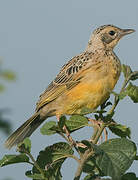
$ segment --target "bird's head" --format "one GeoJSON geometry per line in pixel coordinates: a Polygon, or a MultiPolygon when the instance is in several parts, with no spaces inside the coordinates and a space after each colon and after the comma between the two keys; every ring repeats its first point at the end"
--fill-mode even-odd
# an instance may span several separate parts
{"type": "Polygon", "coordinates": [[[91,37],[88,43],[87,49],[85,50],[90,51],[91,51],[99,49],[103,49],[112,50],[121,38],[126,35],[134,32],[136,30],[130,29],[121,29],[113,25],[103,25],[105,26],[101,26],[98,28],[93,32],[91,37]]]}

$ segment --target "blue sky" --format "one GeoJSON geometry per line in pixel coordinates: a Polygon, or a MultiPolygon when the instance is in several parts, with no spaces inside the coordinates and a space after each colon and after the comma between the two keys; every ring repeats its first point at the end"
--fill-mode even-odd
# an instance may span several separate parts
{"type": "MultiPolygon", "coordinates": [[[[128,36],[121,40],[115,50],[122,63],[126,64],[131,66],[133,70],[138,70],[138,56],[137,52],[138,42],[138,1],[120,0],[113,1],[109,0],[74,0],[60,0],[56,1],[52,0],[0,0],[0,55],[3,61],[3,67],[14,71],[17,75],[17,79],[15,83],[7,84],[7,91],[0,95],[1,102],[1,108],[10,108],[11,112],[4,116],[10,119],[13,125],[13,130],[20,126],[25,120],[31,116],[33,112],[40,93],[43,92],[50,82],[56,75],[59,71],[62,65],[74,56],[84,51],[92,31],[98,26],[106,24],[113,24],[122,28],[132,28],[136,30],[136,33],[128,36]]],[[[116,110],[115,120],[130,127],[132,131],[132,140],[138,143],[138,133],[137,129],[138,125],[137,117],[137,104],[134,105],[129,98],[127,98],[119,104],[116,110]]],[[[55,135],[46,137],[41,135],[38,129],[31,137],[33,147],[32,152],[36,158],[38,152],[46,146],[63,139],[55,135]]],[[[30,166],[22,164],[12,166],[8,166],[0,169],[1,179],[5,177],[11,177],[15,180],[22,180],[27,179],[24,174],[25,171],[31,169],[30,166]]],[[[73,160],[67,160],[62,171],[64,179],[72,179],[74,175],[76,165],[73,160]],[[71,164],[75,168],[70,168],[71,164]]],[[[92,134],[87,127],[72,135],[76,140],[88,138],[92,134]]],[[[15,149],[8,151],[2,146],[6,138],[1,132],[1,141],[0,158],[6,153],[15,154],[15,149]]],[[[130,171],[138,172],[138,165],[136,161],[131,168],[130,171]]],[[[123,79],[121,77],[115,89],[118,90],[123,79]]]]}

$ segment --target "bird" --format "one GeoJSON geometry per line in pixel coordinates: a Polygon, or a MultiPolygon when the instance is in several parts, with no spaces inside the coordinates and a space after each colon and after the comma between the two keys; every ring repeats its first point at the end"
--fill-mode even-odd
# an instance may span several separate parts
{"type": "Polygon", "coordinates": [[[58,74],[55,78],[41,95],[36,105],[36,109],[33,115],[24,123],[6,140],[5,145],[6,148],[11,149],[12,147],[17,145],[21,142],[27,137],[31,136],[32,133],[48,118],[52,116],[56,116],[58,121],[62,115],[73,115],[80,114],[83,107],[85,107],[94,111],[94,110],[108,99],[116,84],[119,78],[121,71],[121,63],[114,51],[114,48],[122,37],[129,34],[134,32],[136,30],[130,29],[122,29],[116,26],[108,24],[110,25],[103,25],[94,30],[91,36],[85,51],[77,55],[70,60],[63,66],[58,74]]]}

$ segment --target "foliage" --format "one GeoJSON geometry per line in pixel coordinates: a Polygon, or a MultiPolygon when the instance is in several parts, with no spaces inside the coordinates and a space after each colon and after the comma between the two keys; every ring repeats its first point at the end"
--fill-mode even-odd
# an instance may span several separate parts
{"type": "MultiPolygon", "coordinates": [[[[15,75],[12,71],[8,70],[4,70],[2,69],[2,65],[0,61],[0,93],[4,91],[5,89],[5,84],[4,86],[5,82],[4,84],[5,81],[11,82],[9,81],[14,81],[15,79],[15,75]]],[[[1,131],[2,131],[7,135],[11,133],[11,123],[9,123],[4,117],[3,119],[3,114],[6,112],[4,108],[4,111],[2,108],[0,111],[0,127],[1,131]]]]}
{"type": "Polygon", "coordinates": [[[131,83],[137,79],[138,79],[138,71],[133,72],[129,66],[122,65],[122,71],[124,75],[124,82],[121,89],[119,93],[113,92],[114,98],[114,102],[112,103],[108,100],[102,104],[100,110],[94,112],[95,120],[87,118],[83,115],[91,112],[91,110],[83,108],[82,115],[74,115],[68,118],[68,119],[64,116],[61,117],[59,122],[51,121],[45,123],[40,130],[43,135],[49,135],[58,134],[62,136],[67,142],[58,142],[52,145],[47,147],[39,152],[36,161],[31,153],[31,142],[28,138],[18,145],[18,154],[12,155],[6,155],[1,159],[0,164],[1,167],[11,164],[20,163],[29,163],[33,167],[25,173],[27,177],[36,180],[62,180],[61,168],[64,162],[67,158],[71,158],[75,159],[78,163],[78,167],[75,175],[74,180],[80,180],[82,172],[86,173],[84,180],[101,180],[99,179],[108,180],[110,179],[115,180],[137,180],[135,173],[131,172],[126,173],[126,172],[135,160],[138,160],[136,144],[131,140],[131,132],[130,128],[116,122],[115,122],[113,118],[115,113],[115,109],[119,102],[127,96],[129,96],[133,103],[138,103],[138,86],[131,83]],[[86,140],[80,142],[73,140],[69,134],[86,126],[90,127],[94,130],[90,141],[86,140]],[[118,136],[118,138],[110,139],[103,142],[99,144],[98,143],[103,132],[106,128],[113,133],[118,136]],[[107,107],[110,108],[107,112],[107,107]],[[106,178],[107,176],[112,177],[110,178],[106,178]],[[76,157],[76,152],[78,154],[76,157]]]}
{"type": "Polygon", "coordinates": [[[2,131],[7,135],[11,133],[11,123],[9,122],[4,118],[3,117],[3,116],[5,112],[5,110],[3,109],[1,110],[0,111],[0,130],[2,131]]]}
{"type": "Polygon", "coordinates": [[[10,81],[8,82],[13,81],[15,80],[15,75],[12,71],[8,70],[3,70],[1,62],[0,63],[0,92],[4,91],[5,89],[4,81],[10,81]]]}

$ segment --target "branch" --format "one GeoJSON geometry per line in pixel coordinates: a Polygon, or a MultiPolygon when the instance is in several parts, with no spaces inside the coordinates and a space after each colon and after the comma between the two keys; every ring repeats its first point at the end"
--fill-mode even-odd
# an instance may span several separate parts
{"type": "MultiPolygon", "coordinates": [[[[81,154],[77,147],[77,143],[73,140],[75,143],[74,145],[74,143],[72,144],[72,142],[63,134],[65,133],[59,132],[57,133],[62,136],[70,145],[72,147],[73,146],[78,153],[79,153],[79,154],[81,158],[81,154]]],[[[76,157],[77,162],[80,160],[75,156],[74,160],[76,157]]]]}
{"type": "Polygon", "coordinates": [[[75,174],[75,176],[74,180],[79,180],[81,176],[83,168],[84,165],[88,158],[94,154],[94,150],[93,152],[91,148],[91,150],[89,149],[87,150],[86,150],[80,161],[79,165],[75,174]]]}
{"type": "MultiPolygon", "coordinates": [[[[115,96],[114,103],[112,107],[108,113],[106,114],[110,114],[113,113],[120,100],[119,99],[117,96],[115,96]]],[[[119,94],[121,94],[125,89],[125,88],[127,85],[131,77],[130,75],[129,77],[125,79],[122,87],[119,94]]]]}
{"type": "Polygon", "coordinates": [[[93,142],[94,144],[98,144],[97,143],[99,139],[102,134],[103,131],[106,126],[106,124],[104,122],[101,126],[101,127],[97,133],[97,134],[93,142]]]}

